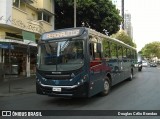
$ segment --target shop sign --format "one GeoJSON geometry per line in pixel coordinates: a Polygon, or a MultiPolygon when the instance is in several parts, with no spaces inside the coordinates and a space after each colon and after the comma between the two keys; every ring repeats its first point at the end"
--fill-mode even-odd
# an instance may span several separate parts
{"type": "Polygon", "coordinates": [[[28,43],[31,42],[35,42],[35,34],[30,32],[24,31],[22,31],[23,39],[25,43],[27,39],[28,43]]]}
{"type": "Polygon", "coordinates": [[[5,49],[14,49],[14,46],[10,44],[2,44],[4,43],[0,44],[0,48],[5,49]]]}

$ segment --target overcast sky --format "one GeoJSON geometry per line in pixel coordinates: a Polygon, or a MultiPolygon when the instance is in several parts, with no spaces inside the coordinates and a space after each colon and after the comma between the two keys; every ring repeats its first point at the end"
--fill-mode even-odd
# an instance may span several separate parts
{"type": "Polygon", "coordinates": [[[125,0],[125,6],[127,10],[128,8],[130,13],[131,12],[132,17],[133,35],[133,40],[136,42],[137,46],[137,50],[140,51],[145,44],[155,41],[160,41],[160,0],[125,0]]]}

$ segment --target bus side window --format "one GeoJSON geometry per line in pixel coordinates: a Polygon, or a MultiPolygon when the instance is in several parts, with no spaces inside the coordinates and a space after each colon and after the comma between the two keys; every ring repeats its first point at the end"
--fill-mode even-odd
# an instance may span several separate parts
{"type": "Polygon", "coordinates": [[[118,57],[117,45],[113,43],[111,45],[111,58],[113,59],[117,59],[118,57]]]}
{"type": "Polygon", "coordinates": [[[118,46],[118,58],[121,59],[123,58],[123,51],[122,46],[118,46]]]}
{"type": "Polygon", "coordinates": [[[90,43],[89,46],[90,59],[90,60],[94,60],[95,59],[94,52],[94,43],[90,43]]]}
{"type": "Polygon", "coordinates": [[[111,54],[110,49],[110,42],[105,39],[103,41],[103,55],[106,60],[109,61],[109,59],[111,56],[110,52],[111,54]]]}
{"type": "Polygon", "coordinates": [[[100,53],[101,53],[101,43],[97,43],[97,52],[100,53]]]}
{"type": "Polygon", "coordinates": [[[131,58],[131,50],[127,48],[127,59],[130,60],[131,58]]]}
{"type": "Polygon", "coordinates": [[[102,48],[101,43],[97,43],[97,53],[96,51],[97,56],[95,58],[101,59],[102,58],[102,54],[100,53],[102,53],[102,49],[100,48],[102,48]]]}
{"type": "Polygon", "coordinates": [[[101,43],[90,43],[89,46],[90,58],[91,62],[93,60],[100,60],[101,58],[101,43]]]}

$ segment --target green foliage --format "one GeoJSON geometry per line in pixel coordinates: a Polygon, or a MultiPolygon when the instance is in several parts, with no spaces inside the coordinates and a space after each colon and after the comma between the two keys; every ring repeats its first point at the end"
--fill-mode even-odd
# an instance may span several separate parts
{"type": "Polygon", "coordinates": [[[137,52],[142,55],[142,51],[137,52]]]}
{"type": "Polygon", "coordinates": [[[111,37],[115,38],[131,46],[136,48],[136,44],[134,43],[133,42],[132,38],[129,36],[128,35],[125,31],[121,30],[115,34],[114,33],[111,37]]]}
{"type": "MultiPolygon", "coordinates": [[[[89,27],[89,26],[93,29],[95,29],[100,32],[103,32],[103,29],[106,29],[109,33],[110,34],[116,33],[119,29],[119,26],[122,20],[123,19],[119,16],[119,12],[115,7],[110,0],[77,0],[77,10],[76,8],[77,14],[77,27],[83,26],[82,25],[82,23],[85,23],[85,26],[89,27]]],[[[56,19],[55,24],[56,29],[69,27],[73,27],[74,19],[74,0],[55,0],[55,10],[56,16],[55,14],[56,19]]]]}
{"type": "Polygon", "coordinates": [[[148,44],[147,44],[143,47],[141,51],[143,56],[148,57],[146,58],[151,58],[156,57],[160,58],[160,42],[158,41],[154,41],[156,42],[152,42],[148,44]]]}

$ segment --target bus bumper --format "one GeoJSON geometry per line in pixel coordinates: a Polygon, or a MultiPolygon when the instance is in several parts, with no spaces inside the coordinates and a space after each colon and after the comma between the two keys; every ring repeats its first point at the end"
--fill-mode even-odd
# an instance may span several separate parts
{"type": "Polygon", "coordinates": [[[46,95],[54,97],[88,97],[88,88],[89,90],[88,86],[89,86],[87,82],[84,82],[84,83],[80,85],[68,86],[59,86],[45,85],[38,82],[36,82],[36,90],[37,94],[46,95]],[[61,89],[61,91],[53,91],[53,87],[54,88],[57,87],[61,89]]]}

